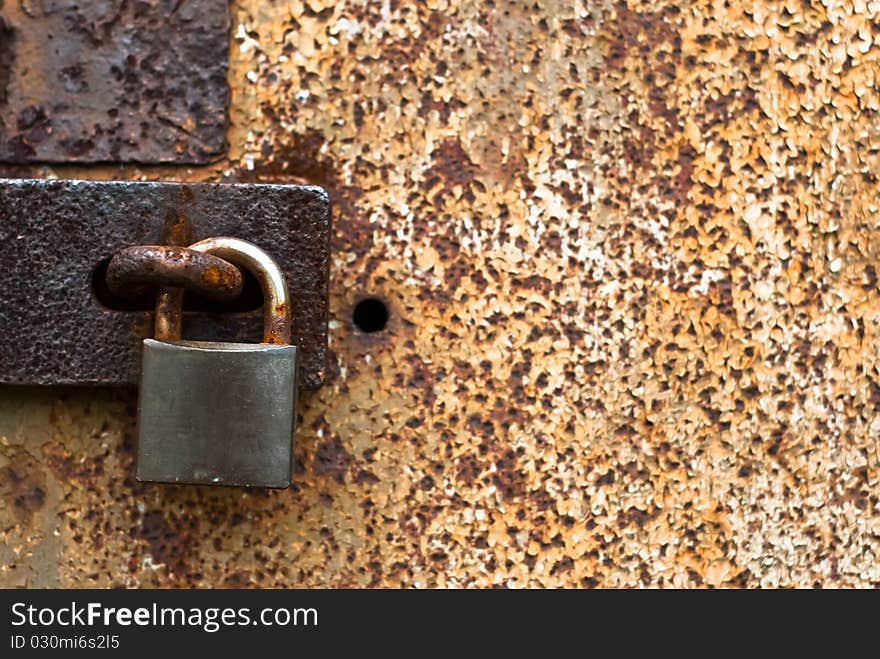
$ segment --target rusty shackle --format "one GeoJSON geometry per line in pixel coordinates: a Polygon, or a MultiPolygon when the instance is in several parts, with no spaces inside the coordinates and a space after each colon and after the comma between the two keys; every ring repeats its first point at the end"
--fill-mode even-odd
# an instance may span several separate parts
{"type": "MultiPolygon", "coordinates": [[[[212,237],[193,244],[186,249],[215,256],[248,270],[257,278],[263,292],[264,324],[263,343],[286,345],[291,343],[291,320],[288,287],[283,274],[273,259],[263,250],[250,242],[230,237],[212,237]]],[[[182,305],[184,289],[162,289],[157,298],[155,325],[155,339],[169,341],[181,340],[182,305]]]]}
{"type": "Polygon", "coordinates": [[[247,241],[230,237],[212,237],[186,247],[154,245],[129,247],[118,252],[109,263],[106,277],[108,286],[115,294],[131,295],[144,285],[157,285],[161,287],[157,296],[154,336],[157,340],[170,341],[180,340],[182,331],[183,298],[185,290],[192,290],[218,300],[231,299],[240,294],[243,286],[243,278],[238,266],[252,273],[257,279],[262,289],[264,301],[264,326],[263,343],[286,345],[291,341],[291,321],[288,287],[283,274],[273,259],[262,249],[247,241]]]}
{"type": "Polygon", "coordinates": [[[126,297],[140,294],[149,286],[184,288],[216,300],[229,300],[239,296],[243,287],[243,277],[241,271],[233,264],[216,256],[178,246],[162,245],[142,245],[125,248],[117,252],[108,264],[106,282],[110,291],[119,296],[126,297]]]}

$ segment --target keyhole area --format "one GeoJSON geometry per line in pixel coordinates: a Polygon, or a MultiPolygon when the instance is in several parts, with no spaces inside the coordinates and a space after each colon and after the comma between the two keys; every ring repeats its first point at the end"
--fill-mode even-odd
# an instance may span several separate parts
{"type": "Polygon", "coordinates": [[[377,298],[366,298],[355,305],[353,313],[353,323],[359,330],[365,333],[373,333],[381,331],[386,328],[389,318],[389,312],[385,303],[377,298]]]}

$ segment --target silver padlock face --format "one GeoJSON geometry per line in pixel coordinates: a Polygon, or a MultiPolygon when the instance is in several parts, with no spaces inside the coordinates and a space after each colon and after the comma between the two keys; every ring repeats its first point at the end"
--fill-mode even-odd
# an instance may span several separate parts
{"type": "Polygon", "coordinates": [[[289,345],[252,344],[182,341],[167,342],[147,338],[144,342],[142,378],[140,387],[137,480],[154,482],[285,488],[290,485],[292,473],[292,449],[296,410],[298,361],[297,348],[289,345]]]}

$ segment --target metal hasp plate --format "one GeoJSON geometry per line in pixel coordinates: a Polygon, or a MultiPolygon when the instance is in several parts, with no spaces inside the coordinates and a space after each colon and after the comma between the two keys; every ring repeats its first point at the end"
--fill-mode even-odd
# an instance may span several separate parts
{"type": "MultiPolygon", "coordinates": [[[[284,273],[290,290],[292,317],[292,343],[300,348],[300,385],[311,390],[320,386],[326,373],[330,214],[328,195],[319,187],[257,184],[200,184],[24,180],[0,180],[0,359],[0,384],[135,384],[139,381],[142,339],[152,337],[153,311],[114,311],[101,306],[92,284],[95,268],[123,247],[162,243],[169,226],[186,218],[195,241],[214,236],[233,236],[252,242],[270,253],[284,273]]],[[[239,313],[184,312],[184,338],[191,340],[245,342],[261,340],[263,315],[258,309],[239,313]]]]}
{"type": "Polygon", "coordinates": [[[137,479],[154,482],[285,488],[290,485],[292,473],[292,438],[295,425],[297,348],[292,346],[261,344],[209,343],[185,341],[168,342],[149,340],[144,342],[143,376],[141,381],[137,479]]]}
{"type": "Polygon", "coordinates": [[[229,91],[227,82],[229,22],[228,0],[101,0],[10,0],[0,3],[0,161],[14,163],[41,162],[79,162],[206,163],[221,157],[225,151],[229,91]]]}

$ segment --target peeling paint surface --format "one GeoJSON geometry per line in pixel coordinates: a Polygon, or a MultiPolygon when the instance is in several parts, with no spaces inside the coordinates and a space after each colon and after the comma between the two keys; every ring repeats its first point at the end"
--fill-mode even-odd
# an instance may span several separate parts
{"type": "Polygon", "coordinates": [[[880,586],[878,484],[880,297],[877,292],[880,38],[880,4],[873,2],[476,2],[449,0],[361,2],[238,0],[232,7],[230,152],[226,161],[204,168],[79,166],[2,168],[3,175],[314,183],[327,188],[334,204],[329,382],[300,401],[295,486],[284,492],[139,485],[133,479],[135,394],[131,391],[0,389],[0,586],[243,587],[880,586]],[[350,323],[354,304],[372,295],[386,301],[391,315],[385,331],[363,334],[350,323]]]}

